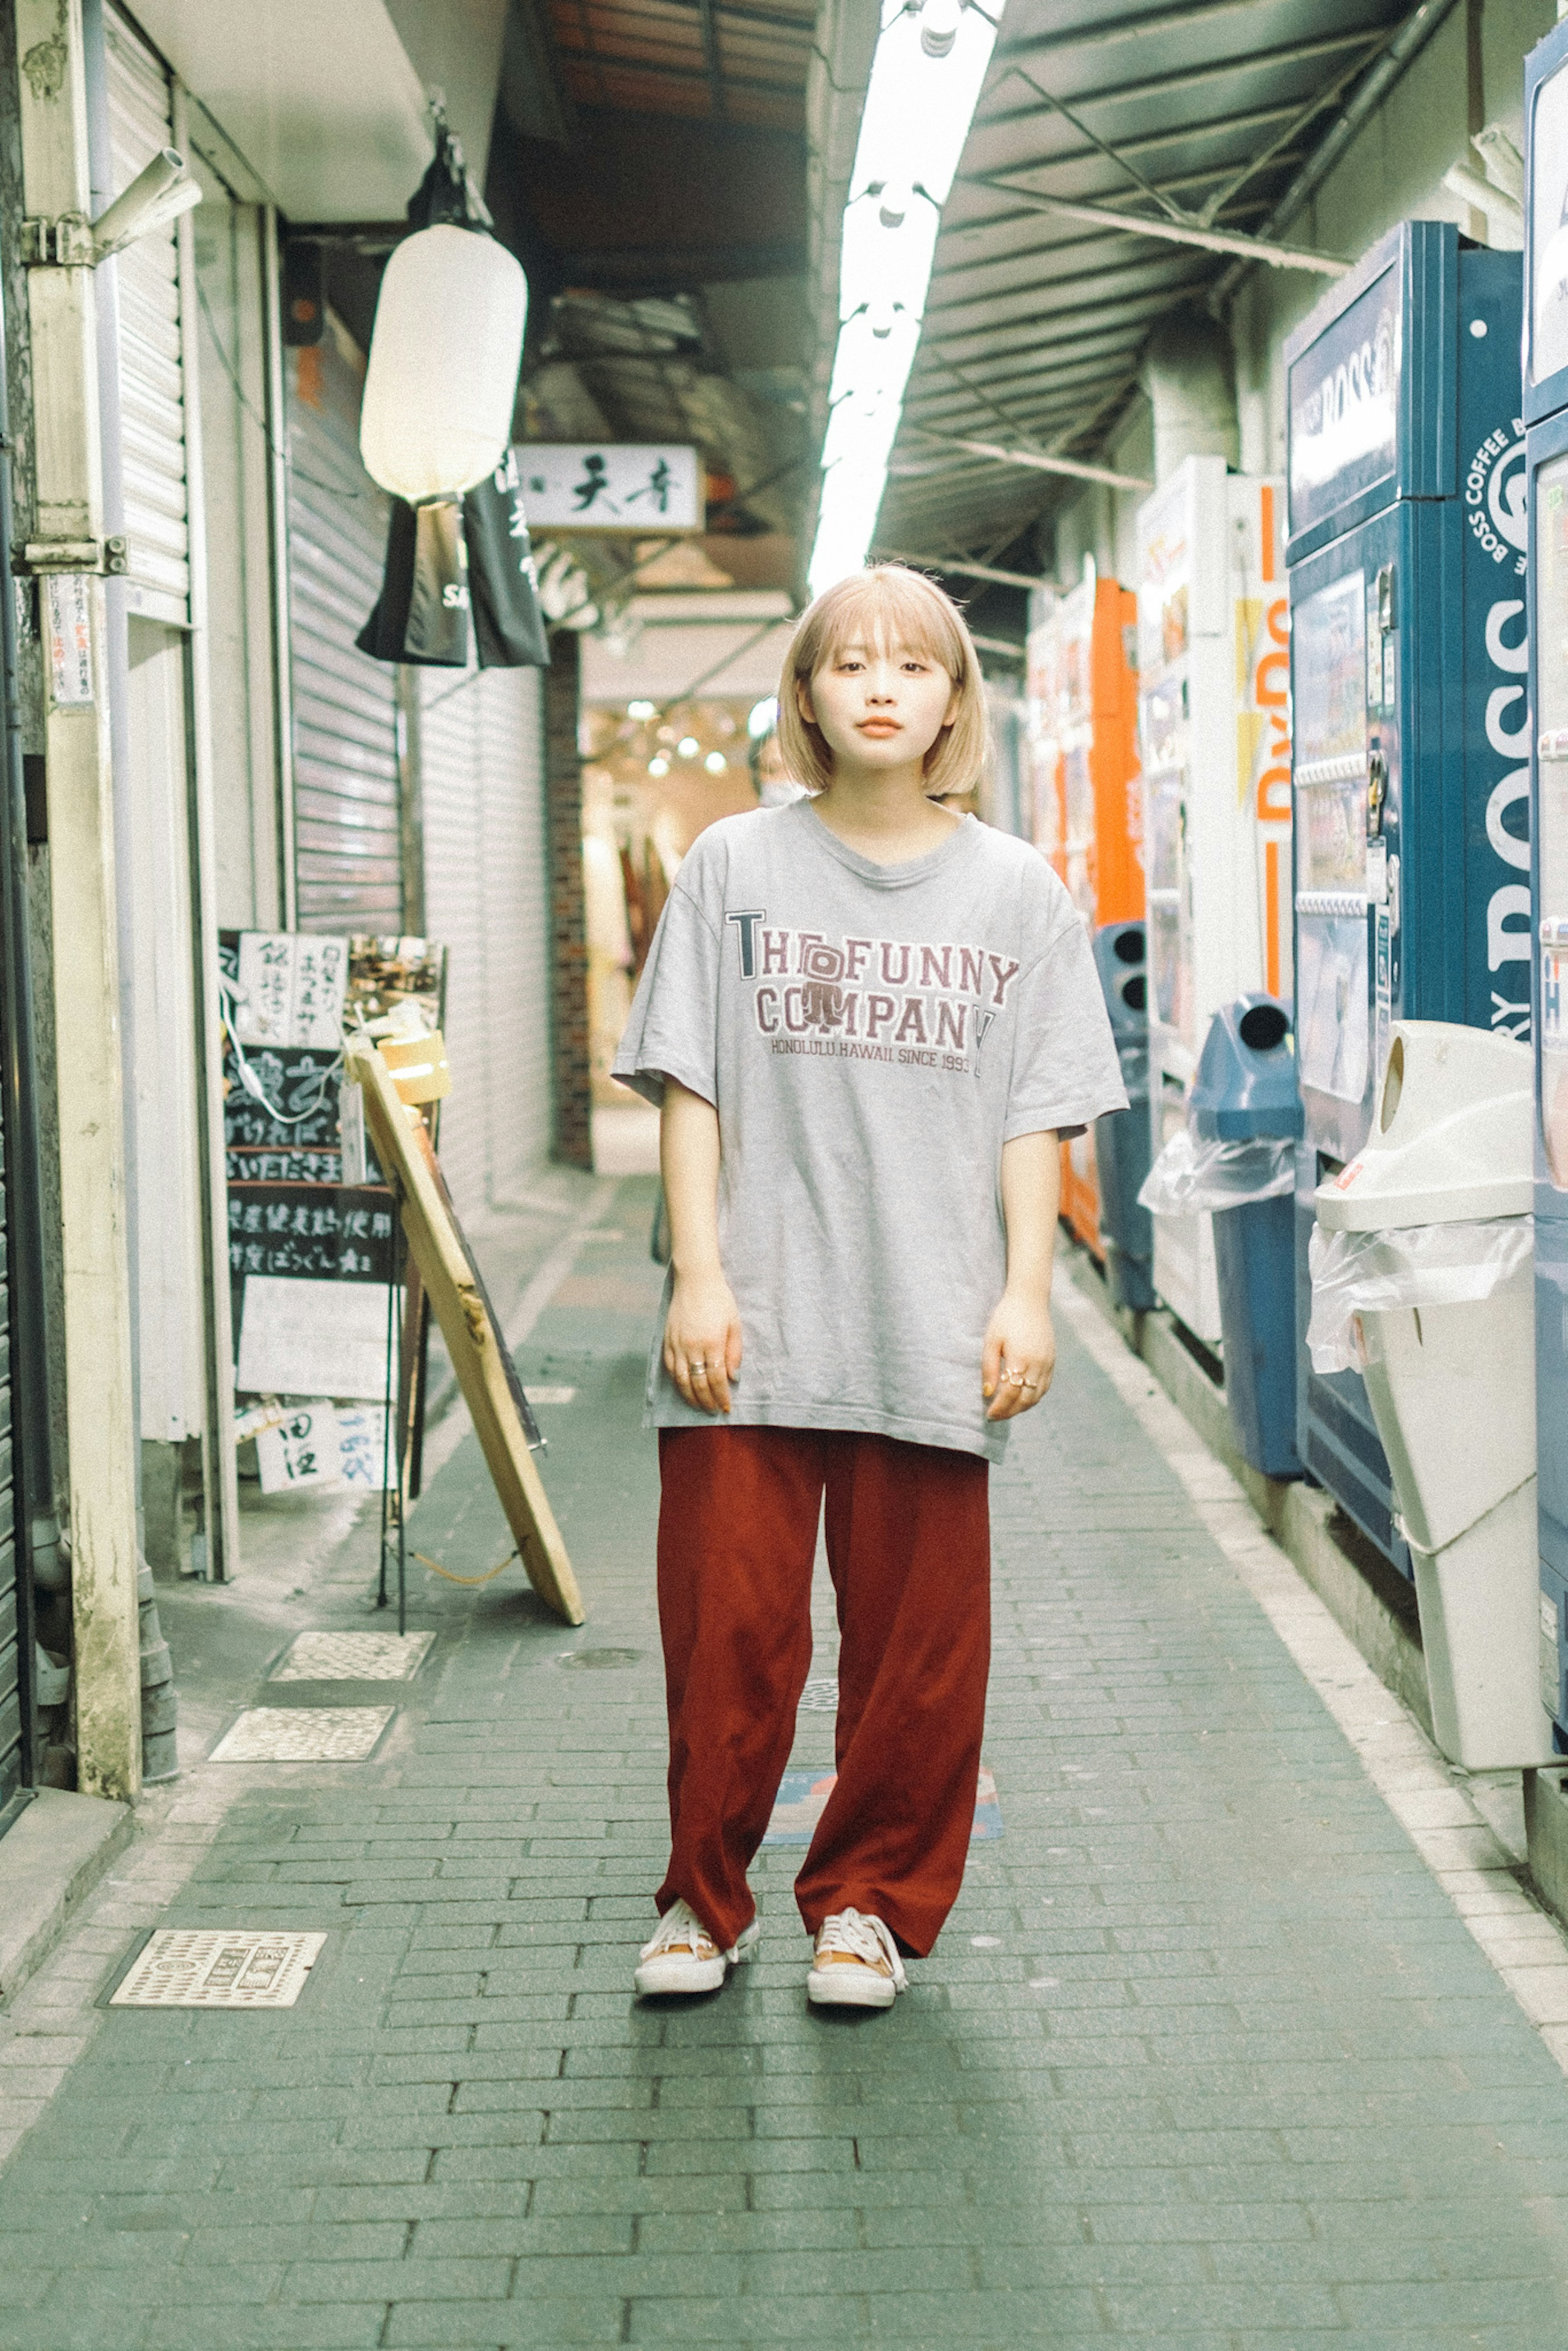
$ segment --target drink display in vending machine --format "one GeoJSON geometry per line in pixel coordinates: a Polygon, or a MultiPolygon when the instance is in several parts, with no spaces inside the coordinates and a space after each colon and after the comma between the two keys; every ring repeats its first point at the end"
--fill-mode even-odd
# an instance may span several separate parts
{"type": "Polygon", "coordinates": [[[1388,1469],[1359,1373],[1315,1374],[1303,1347],[1312,1302],[1308,1257],[1317,1186],[1354,1158],[1368,1136],[1394,1019],[1458,1021],[1521,1039],[1530,1034],[1525,616],[1525,482],[1519,364],[1521,267],[1518,256],[1473,248],[1446,222],[1409,222],[1385,235],[1296,329],[1286,345],[1293,748],[1296,1040],[1306,1130],[1297,1165],[1297,1290],[1301,1350],[1298,1448],[1304,1464],[1402,1573],[1411,1573],[1409,1552],[1394,1521],[1388,1469]]]}
{"type": "Polygon", "coordinates": [[[1568,1752],[1568,29],[1567,23],[1547,36],[1526,61],[1526,311],[1522,361],[1529,526],[1529,707],[1533,715],[1531,824],[1534,855],[1531,926],[1535,948],[1536,1101],[1534,1225],[1539,1561],[1541,1591],[1541,1696],[1554,1722],[1554,1745],[1568,1752]]]}
{"type": "MultiPolygon", "coordinates": [[[[1135,628],[1136,599],[1115,580],[1098,577],[1092,559],[1085,558],[1083,579],[1056,608],[1060,803],[1063,826],[1059,870],[1092,935],[1108,924],[1135,920],[1143,914],[1142,817],[1136,739],[1136,678],[1129,657],[1135,628]]],[[[1062,1144],[1061,1212],[1072,1231],[1096,1256],[1102,1256],[1101,1204],[1092,1129],[1062,1144]]]]}
{"type": "MultiPolygon", "coordinates": [[[[1139,510],[1138,677],[1150,1003],[1149,1111],[1155,1155],[1186,1123],[1190,1092],[1211,1017],[1243,993],[1290,987],[1288,614],[1280,551],[1282,497],[1277,481],[1232,473],[1219,455],[1187,459],[1139,510]]],[[[1154,1287],[1178,1319],[1204,1343],[1217,1346],[1222,1332],[1211,1217],[1204,1215],[1155,1218],[1154,1287]]]]}

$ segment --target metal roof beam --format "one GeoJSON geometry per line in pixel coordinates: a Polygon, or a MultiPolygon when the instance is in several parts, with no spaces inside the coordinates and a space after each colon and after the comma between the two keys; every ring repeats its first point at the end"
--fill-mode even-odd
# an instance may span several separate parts
{"type": "Polygon", "coordinates": [[[923,438],[966,452],[976,456],[1030,471],[1099,483],[1118,488],[1148,490],[1155,486],[1152,479],[1123,474],[1113,469],[1061,455],[1039,454],[1008,448],[999,444],[934,432],[917,425],[913,429],[923,438]]]}
{"type": "Polygon", "coordinates": [[[1030,590],[1053,584],[1041,575],[1030,576],[953,556],[915,554],[889,549],[883,549],[879,559],[900,562],[910,566],[1030,590]]]}
{"type": "Polygon", "coordinates": [[[1352,263],[1339,257],[1281,245],[1242,234],[1206,227],[1194,219],[1190,225],[1145,215],[1128,216],[1112,208],[1047,196],[1032,196],[1030,202],[1043,211],[1062,217],[1152,239],[1164,240],[1219,254],[1250,258],[1276,268],[1303,271],[1338,279],[1348,273],[1352,263]]]}
{"type": "MultiPolygon", "coordinates": [[[[1097,106],[1129,104],[1146,99],[1166,99],[1177,92],[1196,89],[1243,74],[1270,73],[1295,65],[1353,49],[1370,51],[1384,45],[1385,30],[1360,27],[1264,51],[1224,56],[1172,73],[1074,94],[1071,102],[1075,113],[1097,106]]],[[[976,131],[1004,128],[1012,121],[1032,118],[1038,110],[1026,105],[976,117],[976,131]]],[[[1038,91],[1039,86],[1016,64],[994,77],[988,87],[994,93],[1010,77],[1023,80],[1038,91]]],[[[1043,93],[1060,110],[1061,101],[1043,93]]]]}
{"type": "MultiPolygon", "coordinates": [[[[1003,306],[1087,283],[1100,285],[1176,265],[1172,256],[1151,254],[1139,258],[1130,258],[1075,270],[1051,274],[990,291],[978,289],[941,303],[926,303],[925,318],[927,322],[979,307],[1000,309],[1003,306]]],[[[962,329],[947,327],[940,330],[949,334],[962,329]]],[[[1046,304],[1046,315],[1053,306],[1046,304]]],[[[985,331],[983,324],[974,331],[985,331]]]]}
{"type": "Polygon", "coordinates": [[[1228,19],[1256,16],[1256,0],[1195,0],[1195,5],[1140,11],[1099,24],[1086,23],[1059,31],[1011,41],[998,39],[995,54],[998,65],[1019,59],[1040,60],[1049,56],[1085,48],[1111,47],[1170,33],[1191,33],[1228,19]]]}
{"type": "Polygon", "coordinates": [[[714,10],[714,0],[697,0],[697,10],[705,68],[708,86],[711,113],[715,120],[724,120],[726,112],[725,88],[714,10]]]}
{"type": "MultiPolygon", "coordinates": [[[[1117,141],[1112,160],[1123,162],[1128,155],[1140,155],[1185,141],[1196,143],[1227,134],[1239,135],[1299,119],[1301,101],[1294,97],[1287,102],[1249,109],[1234,116],[1210,116],[1117,141]]],[[[1010,176],[1024,172],[1053,171],[1087,162],[1106,152],[1102,142],[1090,141],[1082,147],[998,164],[964,175],[970,185],[988,186],[1010,195],[1025,193],[1015,186],[1010,176]]],[[[1453,5],[1453,0],[1428,0],[1428,5],[1453,5]]]]}

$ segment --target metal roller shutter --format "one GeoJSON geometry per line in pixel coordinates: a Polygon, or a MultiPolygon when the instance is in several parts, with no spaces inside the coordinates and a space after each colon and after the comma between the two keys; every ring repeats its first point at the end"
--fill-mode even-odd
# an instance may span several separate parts
{"type": "Polygon", "coordinates": [[[9,1335],[11,1305],[5,1238],[7,1219],[4,1189],[0,1187],[0,1809],[5,1805],[20,1787],[26,1761],[20,1676],[20,1614],[17,1582],[16,1499],[13,1481],[12,1397],[9,1335]]]}
{"type": "Polygon", "coordinates": [[[439,671],[421,672],[420,760],[426,923],[430,935],[449,947],[445,1033],[455,1090],[442,1107],[441,1157],[455,1203],[467,1217],[518,1196],[531,1165],[547,1154],[550,1133],[549,952],[541,686],[535,670],[498,670],[475,674],[459,685],[439,671]]]}
{"type": "MultiPolygon", "coordinates": [[[[131,610],[173,624],[188,624],[190,587],[183,378],[177,242],[173,226],[140,237],[116,258],[123,517],[128,545],[128,602],[131,610]]],[[[119,194],[159,150],[172,143],[172,94],[165,68],[119,16],[110,10],[105,14],[106,78],[113,190],[119,194]]]]}
{"type": "Polygon", "coordinates": [[[301,929],[394,933],[402,929],[399,740],[394,670],[360,653],[353,643],[380,591],[389,504],[364,472],[357,452],[361,376],[329,332],[320,344],[290,353],[287,406],[289,604],[298,921],[301,929]]]}

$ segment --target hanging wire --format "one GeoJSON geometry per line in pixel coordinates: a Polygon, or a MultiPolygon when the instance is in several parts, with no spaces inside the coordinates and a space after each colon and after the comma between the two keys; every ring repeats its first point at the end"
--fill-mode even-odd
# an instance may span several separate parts
{"type": "Polygon", "coordinates": [[[238,1067],[243,1088],[276,1123],[286,1125],[301,1123],[317,1115],[324,1105],[329,1090],[336,1084],[344,1064],[343,1053],[340,1049],[323,1074],[316,1096],[303,1111],[290,1114],[277,1107],[267,1094],[259,1077],[250,1064],[238,1033],[235,1014],[246,999],[235,982],[220,970],[218,982],[220,993],[226,1000],[225,1021],[238,1067]]]}
{"type": "Polygon", "coordinates": [[[367,492],[323,481],[303,471],[296,463],[287,446],[279,448],[274,439],[267,418],[256,408],[246,393],[221,338],[198,273],[196,278],[197,301],[218,361],[242,410],[259,429],[271,457],[285,466],[297,480],[330,495],[358,500],[367,496],[367,492]]]}

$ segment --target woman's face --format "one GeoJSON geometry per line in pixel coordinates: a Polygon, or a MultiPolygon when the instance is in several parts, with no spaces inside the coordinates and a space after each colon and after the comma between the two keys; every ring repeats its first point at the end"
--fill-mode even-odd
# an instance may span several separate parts
{"type": "Polygon", "coordinates": [[[842,648],[805,684],[798,683],[796,691],[802,716],[818,726],[836,762],[862,771],[896,768],[924,760],[956,712],[958,697],[953,678],[928,656],[900,645],[852,643],[842,648]]]}

